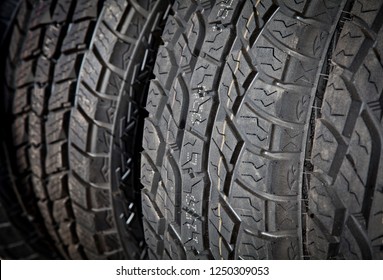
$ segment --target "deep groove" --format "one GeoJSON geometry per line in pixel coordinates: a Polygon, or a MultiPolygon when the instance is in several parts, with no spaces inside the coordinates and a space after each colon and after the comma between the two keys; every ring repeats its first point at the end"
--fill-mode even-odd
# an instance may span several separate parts
{"type": "MultiPolygon", "coordinates": [[[[314,148],[317,152],[332,151],[331,157],[319,157],[313,160],[312,168],[316,173],[316,177],[322,184],[316,182],[312,176],[312,184],[311,199],[314,206],[312,216],[325,221],[320,228],[313,227],[308,223],[308,238],[313,238],[312,242],[307,242],[309,252],[313,258],[356,258],[360,259],[382,258],[381,250],[374,250],[372,246],[372,238],[381,234],[381,229],[370,226],[370,222],[374,221],[373,214],[377,212],[377,208],[380,202],[376,201],[376,191],[380,167],[382,135],[379,129],[379,120],[369,106],[371,98],[365,91],[369,82],[378,89],[378,83],[369,79],[372,75],[379,75],[368,68],[377,62],[369,59],[371,51],[382,31],[383,21],[381,17],[383,10],[382,6],[377,14],[373,11],[374,20],[373,27],[369,28],[368,23],[362,20],[367,16],[356,7],[353,17],[346,20],[361,30],[366,38],[361,45],[354,45],[361,36],[346,36],[348,31],[343,32],[341,23],[339,30],[336,48],[340,50],[346,46],[351,51],[343,57],[332,54],[334,65],[328,78],[332,83],[324,95],[322,110],[319,116],[326,128],[322,126],[315,127],[316,140],[328,130],[336,140],[337,143],[323,139],[314,142],[314,148]],[[352,102],[334,104],[333,100],[336,95],[347,96],[352,102]],[[320,236],[327,236],[330,232],[337,242],[325,242],[320,236]],[[362,81],[359,73],[364,70],[368,71],[369,78],[362,81]],[[345,84],[345,88],[335,86],[337,82],[345,84]],[[327,204],[326,208],[320,205],[327,204]],[[351,65],[350,67],[340,65],[351,65]]],[[[346,10],[351,11],[354,5],[361,5],[361,1],[355,2],[349,1],[346,10]]],[[[372,1],[371,6],[380,5],[379,1],[372,1]]],[[[375,54],[379,60],[380,51],[376,50],[375,54]]]]}
{"type": "Polygon", "coordinates": [[[364,217],[366,221],[367,228],[369,228],[369,223],[371,212],[372,203],[374,199],[375,189],[377,185],[378,175],[378,171],[381,167],[380,160],[380,156],[382,152],[382,142],[381,144],[382,136],[382,132],[376,127],[375,123],[371,120],[371,116],[366,111],[362,111],[362,119],[368,124],[369,124],[368,128],[371,135],[375,135],[372,142],[371,157],[370,159],[367,180],[365,188],[366,188],[363,200],[362,211],[364,217]]]}

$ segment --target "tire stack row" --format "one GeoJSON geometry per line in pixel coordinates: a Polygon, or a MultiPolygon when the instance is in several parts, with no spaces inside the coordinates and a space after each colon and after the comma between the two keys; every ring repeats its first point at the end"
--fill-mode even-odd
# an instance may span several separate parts
{"type": "Polygon", "coordinates": [[[383,2],[355,0],[221,0],[5,0],[0,5],[0,71],[1,111],[0,188],[0,258],[11,259],[383,259],[383,62],[383,2]]]}

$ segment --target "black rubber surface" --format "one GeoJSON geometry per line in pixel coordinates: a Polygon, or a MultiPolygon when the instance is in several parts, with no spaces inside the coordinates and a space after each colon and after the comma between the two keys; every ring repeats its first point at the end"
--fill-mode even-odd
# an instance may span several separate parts
{"type": "Polygon", "coordinates": [[[3,141],[0,152],[0,257],[3,259],[42,259],[57,258],[53,250],[49,250],[49,245],[44,238],[34,226],[31,222],[27,212],[19,203],[18,193],[14,191],[13,178],[10,177],[10,173],[7,167],[9,165],[3,141]]]}
{"type": "Polygon", "coordinates": [[[330,258],[345,259],[383,259],[383,177],[382,158],[383,124],[382,120],[383,100],[383,60],[383,1],[355,1],[346,19],[331,59],[331,67],[324,96],[316,115],[314,140],[311,153],[312,173],[309,179],[308,230],[307,238],[309,255],[313,258],[322,259],[330,258]]]}
{"type": "MultiPolygon", "coordinates": [[[[20,192],[15,186],[15,180],[10,171],[9,152],[5,145],[5,136],[9,135],[4,129],[0,136],[0,257],[3,259],[50,259],[59,258],[53,247],[46,238],[45,232],[41,227],[37,218],[30,215],[33,212],[26,209],[26,205],[20,198],[20,192]]],[[[16,20],[15,16],[22,1],[16,0],[5,0],[0,2],[0,50],[2,54],[6,54],[9,44],[9,39],[11,31],[23,25],[28,19],[28,14],[20,15],[16,20]]],[[[1,125],[3,128],[7,127],[5,113],[7,106],[4,101],[4,90],[1,86],[1,125]]],[[[6,55],[0,56],[0,72],[5,73],[5,67],[6,55]]],[[[0,82],[3,87],[5,77],[1,75],[0,82]]],[[[26,7],[21,8],[25,11],[26,7]]]]}
{"type": "Polygon", "coordinates": [[[13,20],[20,4],[21,0],[4,0],[0,2],[0,47],[2,47],[6,37],[8,34],[13,22],[13,20]]]}
{"type": "Polygon", "coordinates": [[[34,191],[30,197],[24,196],[24,200],[37,205],[47,231],[63,257],[75,259],[100,259],[145,258],[146,252],[140,215],[139,176],[134,169],[140,166],[139,155],[141,148],[140,127],[144,114],[140,108],[145,102],[148,85],[164,14],[169,5],[167,1],[129,1],[121,0],[95,1],[81,0],[52,1],[31,2],[31,20],[26,23],[23,31],[16,30],[13,35],[9,58],[8,75],[8,95],[12,110],[12,145],[16,157],[13,161],[15,176],[21,179],[18,185],[34,191]]]}
{"type": "Polygon", "coordinates": [[[383,73],[380,53],[381,1],[337,1],[333,0],[293,1],[228,1],[177,1],[167,22],[154,71],[156,78],[151,83],[147,106],[150,115],[145,121],[144,140],[145,151],[142,156],[143,211],[146,237],[152,258],[191,259],[229,259],[382,258],[382,221],[381,182],[383,178],[380,167],[382,128],[380,77],[383,73]]]}

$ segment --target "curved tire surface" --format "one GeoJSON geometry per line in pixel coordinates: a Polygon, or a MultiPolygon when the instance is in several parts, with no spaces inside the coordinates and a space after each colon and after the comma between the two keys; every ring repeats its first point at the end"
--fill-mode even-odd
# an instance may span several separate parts
{"type": "Polygon", "coordinates": [[[382,74],[379,45],[381,35],[381,1],[372,1],[364,5],[362,1],[286,1],[197,1],[190,3],[176,1],[163,34],[164,43],[160,48],[154,71],[156,77],[151,83],[147,106],[149,115],[145,123],[142,162],[143,205],[145,233],[151,257],[161,259],[224,259],[381,258],[382,209],[380,183],[383,179],[381,172],[381,87],[377,76],[382,74]]]}
{"type": "MultiPolygon", "coordinates": [[[[23,1],[30,10],[30,20],[23,25],[23,30],[14,30],[7,72],[8,90],[7,95],[12,108],[10,114],[12,133],[11,146],[16,157],[13,161],[14,175],[19,178],[18,187],[27,189],[33,193],[28,197],[21,192],[25,200],[32,204],[30,208],[39,210],[31,216],[41,216],[46,230],[63,257],[75,259],[97,259],[146,258],[146,252],[140,216],[140,187],[138,174],[140,145],[140,123],[144,113],[141,108],[146,100],[145,92],[154,62],[157,38],[161,31],[161,23],[168,6],[168,1],[127,1],[123,0],[93,1],[83,0],[69,1],[23,1]]],[[[19,17],[25,12],[21,8],[19,17]]]]}

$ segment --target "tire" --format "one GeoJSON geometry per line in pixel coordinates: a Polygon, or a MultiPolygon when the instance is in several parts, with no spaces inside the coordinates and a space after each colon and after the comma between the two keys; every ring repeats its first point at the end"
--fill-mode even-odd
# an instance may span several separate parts
{"type": "Polygon", "coordinates": [[[9,67],[7,72],[9,89],[7,95],[12,108],[11,114],[13,150],[17,156],[14,160],[14,173],[29,188],[34,190],[35,198],[30,200],[36,202],[49,235],[64,258],[79,259],[137,259],[147,257],[141,220],[140,189],[139,177],[142,124],[145,113],[141,107],[146,103],[146,94],[156,54],[157,37],[161,34],[161,24],[169,5],[167,1],[143,1],[107,0],[91,1],[85,0],[69,1],[32,1],[32,19],[26,26],[25,39],[21,39],[17,31],[13,36],[13,43],[21,45],[21,51],[15,56],[10,48],[10,61],[17,61],[15,68],[9,67]]]}
{"type": "Polygon", "coordinates": [[[2,144],[0,152],[0,259],[53,259],[58,258],[58,255],[54,253],[54,250],[47,250],[50,246],[39,233],[28,218],[28,213],[21,206],[18,202],[17,194],[13,191],[12,184],[12,180],[9,175],[6,153],[4,150],[4,145],[2,144]]]}
{"type": "MultiPolygon", "coordinates": [[[[54,248],[47,240],[43,230],[36,219],[31,219],[30,213],[26,209],[26,205],[20,199],[20,194],[14,187],[14,179],[10,172],[9,153],[5,148],[5,133],[1,133],[0,138],[0,259],[57,259],[59,257],[54,248]]],[[[0,52],[5,54],[9,44],[9,36],[13,27],[17,25],[21,27],[26,17],[21,17],[14,19],[19,8],[21,1],[17,0],[5,0],[0,3],[0,52]]],[[[4,113],[6,109],[4,102],[3,88],[0,88],[1,92],[1,100],[0,104],[1,112],[2,127],[6,126],[4,113]]],[[[1,56],[0,63],[1,73],[4,73],[5,63],[5,56],[1,56]]],[[[4,83],[3,78],[5,77],[0,77],[0,85],[4,83]]]]}
{"type": "MultiPolygon", "coordinates": [[[[143,206],[145,234],[151,257],[157,259],[267,259],[350,258],[353,251],[358,258],[381,258],[382,246],[382,204],[379,186],[383,178],[380,169],[382,129],[379,125],[381,118],[374,118],[365,102],[374,101],[372,108],[378,109],[379,94],[368,100],[357,96],[366,95],[368,81],[381,93],[377,77],[381,72],[377,54],[372,67],[357,81],[365,84],[358,95],[353,91],[345,97],[356,99],[344,105],[332,94],[331,101],[342,112],[350,108],[351,122],[368,122],[368,126],[360,129],[360,135],[366,135],[363,143],[374,143],[375,156],[366,155],[359,162],[357,142],[344,139],[339,129],[344,118],[333,116],[334,126],[328,126],[330,116],[321,115],[321,99],[328,100],[334,83],[342,80],[338,70],[330,62],[345,49],[344,58],[347,62],[355,58],[354,66],[372,58],[366,52],[379,54],[377,36],[381,22],[381,1],[370,1],[366,8],[361,1],[340,1],[324,0],[302,1],[200,1],[190,3],[176,1],[163,34],[164,45],[160,47],[154,70],[156,77],[151,83],[147,106],[149,116],[145,122],[142,161],[143,206]],[[327,188],[317,186],[337,178],[329,169],[331,161],[339,169],[348,154],[353,154],[349,174],[364,166],[369,180],[354,186],[355,190],[329,184],[327,188]],[[357,189],[365,201],[371,222],[358,222],[355,204],[349,203],[357,189]],[[362,31],[357,34],[365,41],[346,42],[348,24],[356,24],[362,31]],[[329,72],[333,83],[326,84],[329,72]],[[368,255],[357,250],[371,250],[368,255]],[[368,23],[373,24],[375,29],[367,28],[368,23]],[[374,81],[366,73],[373,73],[374,81]]],[[[356,77],[363,68],[344,69],[343,77],[356,77]]]]}
{"type": "Polygon", "coordinates": [[[332,55],[332,66],[330,70],[326,89],[316,107],[316,119],[311,128],[314,133],[311,152],[308,156],[312,159],[310,169],[311,175],[308,179],[307,191],[309,200],[306,206],[308,210],[307,229],[308,250],[312,258],[321,259],[383,259],[383,155],[382,151],[383,133],[382,119],[383,101],[383,82],[381,78],[383,71],[383,3],[379,1],[356,1],[352,7],[349,20],[345,22],[332,55]]]}

